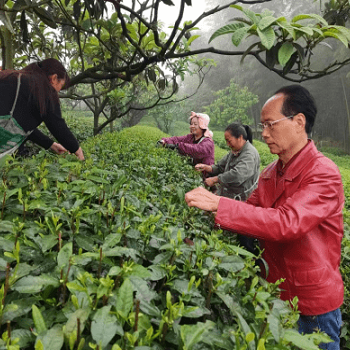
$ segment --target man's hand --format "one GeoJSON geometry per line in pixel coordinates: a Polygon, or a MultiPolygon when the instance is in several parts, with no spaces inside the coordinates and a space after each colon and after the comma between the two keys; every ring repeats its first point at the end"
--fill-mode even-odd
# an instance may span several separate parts
{"type": "Polygon", "coordinates": [[[219,202],[221,197],[214,194],[207,190],[202,187],[197,188],[185,194],[185,199],[189,207],[196,207],[203,210],[207,211],[216,212],[218,208],[219,202]]]}
{"type": "Polygon", "coordinates": [[[212,172],[212,167],[209,165],[204,164],[200,163],[200,164],[195,165],[195,170],[203,172],[204,171],[208,172],[212,172]]]}
{"type": "Polygon", "coordinates": [[[204,182],[207,186],[211,187],[215,184],[219,182],[218,179],[218,177],[216,176],[214,177],[210,177],[205,179],[204,182]]]}
{"type": "Polygon", "coordinates": [[[67,148],[66,150],[61,144],[54,142],[53,143],[50,148],[52,151],[58,154],[62,154],[66,152],[67,152],[67,148]]]}

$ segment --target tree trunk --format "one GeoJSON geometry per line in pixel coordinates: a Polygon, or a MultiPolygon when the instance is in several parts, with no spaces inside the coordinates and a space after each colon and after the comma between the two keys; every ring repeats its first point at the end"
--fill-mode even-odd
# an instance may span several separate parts
{"type": "Polygon", "coordinates": [[[95,137],[98,133],[98,129],[99,113],[95,111],[94,114],[94,131],[93,133],[95,137]]]}
{"type": "MultiPolygon", "coordinates": [[[[114,105],[112,105],[110,109],[110,119],[112,119],[114,115],[116,115],[118,112],[117,107],[114,105]]],[[[111,121],[109,125],[110,129],[110,132],[113,132],[113,121],[111,121]]]]}
{"type": "Polygon", "coordinates": [[[347,114],[347,129],[345,126],[344,131],[344,136],[345,142],[344,146],[347,153],[350,153],[350,114],[348,102],[345,87],[343,77],[341,77],[341,81],[343,90],[346,108],[347,114]]]}
{"type": "Polygon", "coordinates": [[[13,62],[14,55],[13,50],[13,36],[9,30],[4,26],[0,29],[1,51],[2,53],[2,70],[9,69],[14,69],[13,62]]]}

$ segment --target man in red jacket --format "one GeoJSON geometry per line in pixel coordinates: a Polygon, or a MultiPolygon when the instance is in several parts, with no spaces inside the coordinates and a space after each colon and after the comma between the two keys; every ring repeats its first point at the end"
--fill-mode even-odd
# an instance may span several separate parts
{"type": "Polygon", "coordinates": [[[270,271],[267,280],[272,283],[283,277],[281,299],[292,300],[296,295],[300,301],[298,305],[301,315],[298,323],[300,332],[309,333],[319,329],[327,333],[335,342],[320,345],[324,349],[339,349],[341,320],[340,306],[343,302],[344,287],[339,269],[343,231],[343,220],[342,211],[344,204],[344,194],[339,170],[333,162],[318,152],[312,140],[307,139],[315,120],[317,109],[313,98],[306,89],[298,85],[290,85],[279,90],[263,106],[261,114],[262,135],[272,154],[277,154],[279,159],[266,167],[260,175],[258,186],[246,203],[227,198],[217,196],[201,187],[187,193],[185,198],[188,205],[216,213],[215,223],[223,229],[258,238],[270,271]]]}

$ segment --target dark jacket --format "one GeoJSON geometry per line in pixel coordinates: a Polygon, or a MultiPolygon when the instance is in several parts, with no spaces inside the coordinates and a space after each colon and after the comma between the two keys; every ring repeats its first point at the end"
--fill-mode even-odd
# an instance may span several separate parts
{"type": "MultiPolygon", "coordinates": [[[[46,149],[50,148],[53,142],[51,139],[36,129],[43,121],[49,130],[59,143],[72,153],[74,153],[79,149],[79,144],[75,137],[71,132],[62,117],[59,103],[54,103],[47,101],[46,115],[40,115],[38,103],[32,98],[30,91],[29,80],[27,76],[22,75],[20,89],[16,107],[13,114],[14,118],[18,123],[26,132],[33,130],[28,139],[38,144],[46,149]]],[[[17,85],[17,75],[12,75],[4,80],[0,80],[0,115],[8,115],[12,107],[15,97],[17,85]]]]}

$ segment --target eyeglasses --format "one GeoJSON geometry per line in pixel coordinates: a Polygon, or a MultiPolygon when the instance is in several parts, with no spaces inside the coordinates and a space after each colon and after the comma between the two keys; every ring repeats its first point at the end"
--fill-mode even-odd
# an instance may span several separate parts
{"type": "Polygon", "coordinates": [[[271,130],[273,130],[273,125],[283,120],[292,118],[295,116],[293,115],[291,116],[283,117],[283,118],[273,121],[266,121],[263,123],[258,123],[257,126],[259,131],[261,132],[266,129],[269,128],[271,130]]]}

